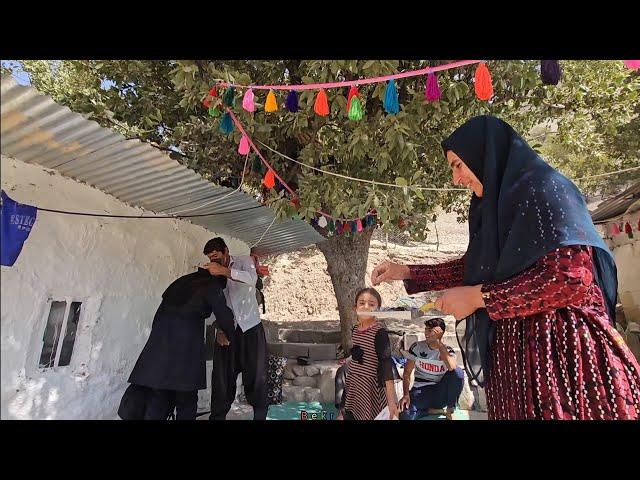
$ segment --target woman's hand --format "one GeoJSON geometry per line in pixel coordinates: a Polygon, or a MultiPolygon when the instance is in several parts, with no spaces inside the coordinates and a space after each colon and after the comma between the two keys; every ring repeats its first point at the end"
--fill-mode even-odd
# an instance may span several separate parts
{"type": "Polygon", "coordinates": [[[404,280],[410,278],[410,272],[408,266],[385,261],[373,269],[371,276],[372,285],[377,285],[383,282],[390,282],[396,280],[404,280]]]}
{"type": "Polygon", "coordinates": [[[454,316],[457,321],[468,316],[475,312],[479,308],[485,308],[484,301],[482,297],[481,290],[481,285],[456,287],[447,290],[439,297],[435,303],[436,308],[447,314],[454,316]]]}

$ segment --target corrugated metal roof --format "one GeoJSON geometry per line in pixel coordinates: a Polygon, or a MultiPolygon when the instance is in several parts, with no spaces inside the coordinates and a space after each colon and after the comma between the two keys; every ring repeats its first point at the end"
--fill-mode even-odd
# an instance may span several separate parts
{"type": "MultiPolygon", "coordinates": [[[[70,110],[30,87],[19,85],[12,77],[4,77],[1,83],[1,153],[25,162],[38,164],[58,171],[62,174],[93,186],[132,206],[142,207],[156,213],[192,215],[236,210],[259,206],[259,202],[248,194],[212,184],[157,149],[139,140],[126,140],[122,135],[103,127],[70,110]]],[[[251,245],[258,241],[275,217],[274,210],[262,206],[251,210],[214,216],[192,218],[188,220],[215,232],[231,235],[251,245]]],[[[260,255],[275,254],[295,250],[325,240],[307,222],[287,219],[280,223],[276,221],[254,250],[260,255]]]]}
{"type": "Polygon", "coordinates": [[[591,214],[592,220],[595,221],[600,221],[607,220],[622,214],[635,202],[640,198],[640,182],[637,182],[629,188],[618,195],[608,200],[603,201],[591,214]]]}

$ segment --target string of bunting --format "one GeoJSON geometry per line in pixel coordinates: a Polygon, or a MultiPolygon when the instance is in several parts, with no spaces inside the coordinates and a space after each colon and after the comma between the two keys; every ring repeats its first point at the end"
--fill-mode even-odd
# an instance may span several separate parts
{"type": "MultiPolygon", "coordinates": [[[[384,76],[347,81],[296,85],[241,85],[221,81],[210,90],[202,102],[211,117],[220,117],[219,130],[226,135],[232,133],[235,126],[242,134],[237,153],[247,156],[253,150],[258,157],[252,166],[253,170],[262,174],[264,166],[267,170],[262,183],[267,189],[287,190],[293,205],[299,210],[300,204],[298,196],[276,172],[258,149],[232,111],[236,104],[236,89],[245,90],[242,101],[242,108],[246,111],[252,113],[256,111],[254,90],[269,90],[263,107],[268,114],[278,111],[278,101],[274,91],[284,90],[288,92],[284,105],[287,111],[294,113],[299,111],[297,91],[318,90],[313,109],[318,116],[327,117],[330,112],[326,89],[349,87],[346,110],[350,121],[360,121],[364,116],[364,108],[358,86],[369,84],[387,82],[383,103],[384,110],[390,115],[396,115],[400,110],[398,90],[395,81],[404,78],[426,75],[425,98],[426,102],[435,102],[440,100],[441,94],[437,76],[437,72],[473,64],[477,64],[474,79],[474,90],[477,98],[488,102],[494,94],[492,77],[485,61],[479,60],[463,60],[442,65],[384,76]],[[221,101],[213,102],[222,95],[221,101]]],[[[320,217],[311,219],[311,224],[328,230],[329,234],[346,234],[360,232],[365,228],[377,225],[377,212],[373,208],[360,218],[336,218],[321,210],[315,211],[320,217]]],[[[541,81],[546,85],[558,85],[562,71],[558,60],[542,60],[540,66],[541,81]]],[[[640,61],[624,61],[627,68],[640,68],[640,61]]],[[[406,223],[401,217],[398,224],[402,229],[406,223]]],[[[299,218],[297,213],[293,218],[299,218]]]]}

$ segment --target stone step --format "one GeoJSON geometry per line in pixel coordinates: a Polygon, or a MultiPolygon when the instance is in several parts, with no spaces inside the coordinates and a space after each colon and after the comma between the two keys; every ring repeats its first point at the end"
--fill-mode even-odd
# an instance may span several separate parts
{"type": "Polygon", "coordinates": [[[291,342],[269,342],[267,345],[270,354],[289,358],[296,358],[300,356],[307,356],[312,360],[336,360],[339,343],[325,343],[319,344],[313,343],[291,342]]]}
{"type": "MultiPolygon", "coordinates": [[[[289,385],[283,385],[282,390],[282,398],[283,402],[289,401],[302,402],[321,402],[322,398],[320,388],[289,385]]],[[[331,403],[333,403],[335,399],[330,399],[331,403]]]]}
{"type": "Polygon", "coordinates": [[[277,337],[277,341],[291,343],[311,343],[324,344],[341,343],[341,331],[325,330],[318,330],[298,329],[282,328],[278,330],[277,337]]]}

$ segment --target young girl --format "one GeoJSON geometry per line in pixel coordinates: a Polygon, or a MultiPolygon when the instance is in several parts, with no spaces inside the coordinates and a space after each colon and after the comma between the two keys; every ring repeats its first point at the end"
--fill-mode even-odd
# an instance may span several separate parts
{"type": "MultiPolygon", "coordinates": [[[[391,347],[387,330],[373,317],[358,316],[358,325],[353,328],[352,333],[353,347],[351,351],[351,358],[346,367],[344,405],[337,419],[354,420],[373,420],[388,405],[390,418],[395,419],[398,415],[398,402],[394,385],[394,366],[391,356],[391,347]]],[[[381,296],[374,288],[365,288],[356,293],[355,308],[357,312],[378,310],[381,306],[381,296]]]]}

